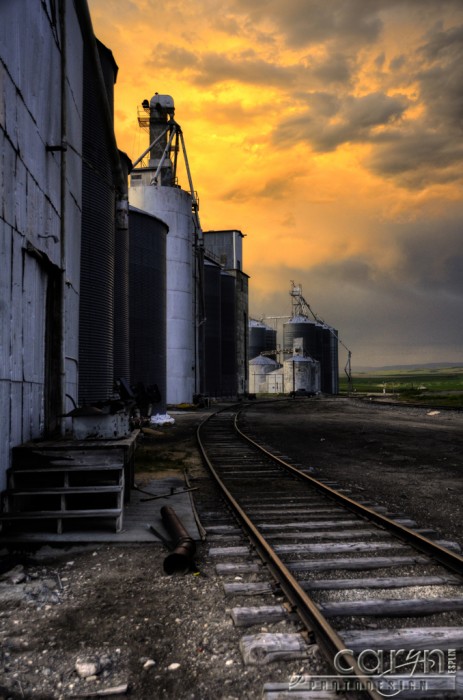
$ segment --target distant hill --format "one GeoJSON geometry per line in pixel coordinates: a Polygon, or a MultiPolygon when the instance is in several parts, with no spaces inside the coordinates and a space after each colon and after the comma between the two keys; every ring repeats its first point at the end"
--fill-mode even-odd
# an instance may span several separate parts
{"type": "Polygon", "coordinates": [[[360,372],[369,372],[392,371],[403,371],[424,370],[428,369],[430,370],[452,368],[463,368],[463,363],[459,362],[435,362],[433,363],[422,363],[403,365],[372,366],[353,367],[353,373],[360,372]]]}

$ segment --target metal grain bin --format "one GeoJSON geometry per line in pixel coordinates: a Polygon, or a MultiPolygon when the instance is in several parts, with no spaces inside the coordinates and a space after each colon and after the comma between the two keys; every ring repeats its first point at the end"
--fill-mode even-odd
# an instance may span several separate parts
{"type": "Polygon", "coordinates": [[[235,285],[236,281],[234,277],[226,272],[221,272],[221,351],[222,373],[222,396],[235,396],[238,390],[237,383],[236,352],[236,332],[235,334],[236,320],[235,285]]]}
{"type": "Polygon", "coordinates": [[[304,316],[294,316],[291,320],[283,325],[283,344],[285,351],[285,356],[287,357],[292,354],[293,342],[300,337],[303,341],[303,350],[304,354],[320,361],[321,347],[319,340],[320,334],[320,324],[304,316]]]}
{"type": "Polygon", "coordinates": [[[162,400],[153,406],[153,413],[166,414],[166,238],[168,227],[162,220],[130,206],[129,215],[130,245],[129,264],[130,364],[131,385],[143,384],[146,388],[157,384],[162,400]]]}
{"type": "Polygon", "coordinates": [[[322,325],[322,339],[323,337],[321,364],[321,388],[322,392],[330,394],[337,394],[339,390],[338,365],[338,338],[337,340],[338,331],[327,325],[322,325]]]}
{"type": "Polygon", "coordinates": [[[205,260],[204,267],[204,281],[205,313],[206,321],[204,325],[204,392],[210,396],[221,396],[221,376],[222,372],[221,349],[221,267],[212,261],[205,260]]]}
{"type": "Polygon", "coordinates": [[[264,351],[267,349],[267,338],[266,334],[267,328],[265,324],[252,318],[249,322],[249,356],[250,360],[259,356],[264,351]]]}
{"type": "Polygon", "coordinates": [[[84,52],[83,82],[82,169],[82,228],[79,327],[79,403],[83,404],[106,400],[113,393],[114,270],[114,247],[115,199],[110,157],[111,146],[101,110],[98,83],[88,52],[84,52]]]}

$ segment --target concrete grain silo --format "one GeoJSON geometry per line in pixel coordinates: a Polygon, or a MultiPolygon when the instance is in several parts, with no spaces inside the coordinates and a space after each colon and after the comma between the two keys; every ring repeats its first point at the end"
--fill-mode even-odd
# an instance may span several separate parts
{"type": "MultiPolygon", "coordinates": [[[[191,193],[183,190],[176,185],[173,165],[170,156],[172,150],[177,154],[178,146],[172,146],[174,135],[178,133],[177,124],[173,121],[174,105],[171,96],[155,94],[150,103],[144,102],[144,122],[149,128],[150,146],[143,156],[149,154],[149,164],[132,170],[129,197],[130,204],[164,221],[169,229],[166,250],[166,314],[167,404],[191,403],[196,389],[197,353],[195,269],[195,229],[193,211],[195,203],[191,193]]],[[[141,163],[141,156],[135,164],[141,163]]]]}
{"type": "Polygon", "coordinates": [[[301,391],[314,394],[320,392],[320,363],[310,357],[294,354],[292,357],[284,361],[284,379],[285,393],[289,393],[301,391]]]}
{"type": "Polygon", "coordinates": [[[167,403],[174,404],[192,401],[195,382],[195,340],[193,312],[193,231],[191,217],[191,196],[182,190],[165,186],[131,186],[129,197],[132,205],[153,215],[162,220],[169,228],[166,247],[166,310],[167,326],[166,331],[167,355],[167,403]]]}

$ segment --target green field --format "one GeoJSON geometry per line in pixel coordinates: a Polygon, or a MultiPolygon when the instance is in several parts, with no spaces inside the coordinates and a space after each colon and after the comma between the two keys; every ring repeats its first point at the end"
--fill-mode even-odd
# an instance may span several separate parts
{"type": "MultiPolygon", "coordinates": [[[[352,373],[352,381],[354,393],[361,395],[385,395],[389,398],[399,401],[447,406],[463,407],[463,367],[457,366],[456,367],[434,368],[422,368],[398,370],[382,370],[352,373]]],[[[348,386],[346,374],[340,376],[339,390],[342,395],[348,393],[348,386]]]]}

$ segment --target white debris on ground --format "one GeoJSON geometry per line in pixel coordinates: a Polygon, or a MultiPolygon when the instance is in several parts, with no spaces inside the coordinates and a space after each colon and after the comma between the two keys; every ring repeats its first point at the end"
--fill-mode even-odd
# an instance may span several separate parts
{"type": "Polygon", "coordinates": [[[157,414],[153,416],[151,416],[150,422],[156,425],[171,425],[175,423],[175,419],[173,418],[168,414],[157,414]]]}

